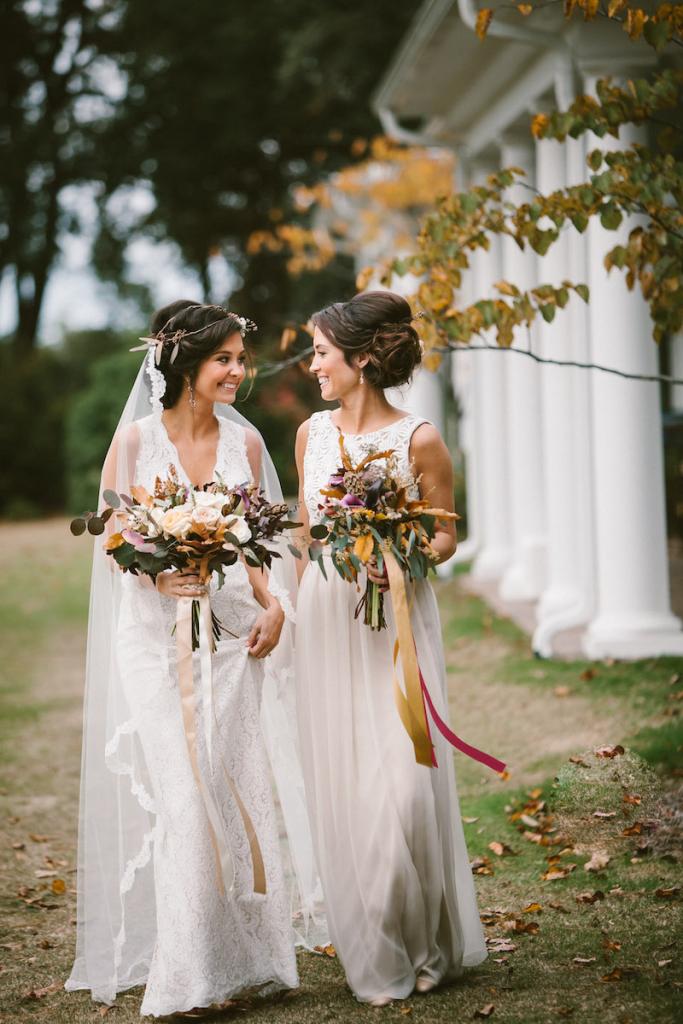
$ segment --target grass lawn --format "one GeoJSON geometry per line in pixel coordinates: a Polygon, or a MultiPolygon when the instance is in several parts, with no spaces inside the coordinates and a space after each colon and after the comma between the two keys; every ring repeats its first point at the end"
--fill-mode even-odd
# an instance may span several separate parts
{"type": "MultiPolygon", "coordinates": [[[[491,958],[454,985],[380,1010],[357,1004],[349,993],[337,959],[300,954],[301,989],[283,999],[243,1001],[203,1019],[267,1021],[271,1024],[313,1024],[318,1021],[409,1020],[426,1024],[487,1019],[514,1024],[556,1021],[665,1024],[680,1019],[681,961],[680,863],[683,664],[671,658],[635,663],[544,662],[530,656],[527,639],[511,624],[492,615],[480,601],[462,593],[457,580],[437,584],[444,625],[453,723],[459,735],[508,761],[511,776],[506,782],[460,755],[456,757],[463,816],[491,958]]],[[[75,933],[75,836],[79,773],[82,672],[87,611],[88,541],[71,539],[63,520],[48,523],[0,526],[0,640],[1,644],[0,793],[2,888],[0,912],[0,1021],[66,1024],[107,1019],[122,1024],[138,1020],[141,991],[126,993],[104,1015],[85,993],[67,994],[61,989],[73,956],[75,933]]]]}

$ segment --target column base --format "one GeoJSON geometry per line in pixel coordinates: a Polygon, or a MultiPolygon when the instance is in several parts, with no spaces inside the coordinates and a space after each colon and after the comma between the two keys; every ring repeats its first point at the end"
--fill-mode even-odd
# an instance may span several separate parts
{"type": "Polygon", "coordinates": [[[508,601],[536,601],[542,592],[544,584],[546,551],[544,541],[529,539],[521,542],[512,563],[507,569],[502,579],[499,592],[502,599],[508,601]]]}
{"type": "Polygon", "coordinates": [[[492,581],[500,579],[509,563],[511,553],[509,547],[502,545],[491,545],[483,547],[474,560],[471,570],[472,579],[483,581],[492,581]]]}
{"type": "Polygon", "coordinates": [[[622,660],[638,660],[644,658],[666,656],[683,656],[683,633],[680,620],[672,614],[634,616],[634,615],[602,617],[591,623],[587,630],[582,643],[584,652],[588,658],[595,659],[610,657],[622,660]]]}

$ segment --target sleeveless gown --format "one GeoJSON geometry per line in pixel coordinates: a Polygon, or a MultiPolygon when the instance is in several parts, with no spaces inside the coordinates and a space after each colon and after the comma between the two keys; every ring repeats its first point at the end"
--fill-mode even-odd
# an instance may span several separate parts
{"type": "MultiPolygon", "coordinates": [[[[212,662],[215,721],[214,741],[214,772],[228,771],[253,823],[264,860],[267,894],[254,894],[250,848],[240,812],[222,774],[213,780],[227,828],[236,870],[234,892],[221,896],[216,879],[215,858],[204,807],[190,764],[183,727],[176,664],[174,628],[177,602],[141,585],[127,574],[119,624],[117,655],[126,696],[132,708],[152,790],[148,797],[155,821],[152,846],[156,923],[156,940],[149,965],[141,1013],[158,1016],[223,1001],[252,987],[291,988],[298,984],[289,901],[284,881],[268,762],[259,721],[259,706],[263,664],[248,655],[245,640],[259,610],[242,562],[227,569],[224,586],[218,591],[215,576],[210,586],[212,607],[224,626],[239,637],[222,636],[212,662]]],[[[152,492],[156,475],[165,476],[170,462],[174,464],[182,481],[189,482],[158,413],[136,421],[140,441],[134,479],[152,492]]],[[[220,430],[215,471],[229,487],[252,480],[243,427],[219,416],[220,430]]],[[[209,772],[202,730],[197,728],[197,748],[200,771],[209,772]]],[[[201,714],[201,694],[195,685],[196,710],[201,714]]]]}
{"type": "MultiPolygon", "coordinates": [[[[297,610],[296,678],[302,761],[315,847],[325,898],[329,931],[355,996],[363,1002],[382,996],[405,998],[412,992],[418,972],[439,983],[486,959],[486,949],[461,822],[451,747],[432,729],[438,769],[416,764],[412,744],[399,718],[392,694],[392,655],[395,631],[388,593],[385,602],[388,629],[376,633],[353,616],[360,595],[355,586],[341,579],[328,560],[326,582],[317,566],[309,563],[301,580],[297,610]]],[[[420,665],[439,715],[448,721],[445,669],[438,609],[430,583],[417,582],[411,616],[420,665]]],[[[327,411],[312,415],[304,461],[304,496],[311,524],[320,520],[319,491],[339,465],[339,432],[327,411]]],[[[409,450],[412,433],[424,421],[409,415],[386,428],[364,435],[344,435],[347,450],[354,464],[371,450],[395,449],[402,471],[410,468],[409,450]]]]}

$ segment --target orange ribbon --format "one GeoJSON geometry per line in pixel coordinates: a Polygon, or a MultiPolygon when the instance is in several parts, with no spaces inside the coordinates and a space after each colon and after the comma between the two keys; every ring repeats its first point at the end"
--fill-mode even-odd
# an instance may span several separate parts
{"type": "MultiPolygon", "coordinates": [[[[213,723],[213,690],[211,664],[211,654],[215,648],[212,629],[212,617],[209,597],[207,592],[198,598],[180,598],[177,602],[176,631],[178,676],[184,731],[193,774],[205,807],[210,836],[216,859],[218,889],[222,895],[233,890],[235,878],[235,867],[229,841],[211,782],[204,779],[199,768],[196,741],[196,706],[194,692],[192,641],[193,603],[197,601],[199,608],[200,669],[203,700],[203,725],[210,771],[213,767],[212,727],[213,723]]],[[[250,846],[253,868],[253,891],[264,895],[267,890],[263,857],[253,824],[232,778],[221,761],[221,766],[240,813],[250,846]]],[[[198,574],[205,583],[209,574],[203,561],[198,574]]]]}
{"type": "Polygon", "coordinates": [[[393,553],[387,548],[382,552],[387,571],[397,636],[394,646],[393,659],[393,689],[396,706],[404,726],[413,744],[417,763],[430,767],[434,765],[433,745],[431,741],[424,703],[416,652],[403,573],[393,553]],[[405,694],[401,688],[396,670],[399,653],[401,658],[405,688],[405,694]]]}

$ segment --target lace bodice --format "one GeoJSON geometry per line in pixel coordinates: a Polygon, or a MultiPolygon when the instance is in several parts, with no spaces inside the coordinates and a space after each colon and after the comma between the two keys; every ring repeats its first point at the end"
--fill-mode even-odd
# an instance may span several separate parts
{"type": "MultiPolygon", "coordinates": [[[[176,450],[158,413],[154,413],[135,422],[141,437],[135,472],[135,482],[152,492],[156,475],[165,475],[169,464],[173,463],[181,480],[189,482],[176,450]]],[[[245,428],[223,416],[218,416],[219,436],[214,477],[218,473],[226,485],[230,487],[253,481],[252,473],[247,454],[245,428]]]]}
{"type": "MultiPolygon", "coordinates": [[[[304,457],[304,497],[311,525],[320,520],[320,489],[325,486],[330,476],[340,466],[339,429],[334,425],[329,409],[311,415],[307,444],[304,457]]],[[[379,430],[360,435],[344,434],[345,446],[351,459],[356,463],[373,451],[392,449],[396,454],[400,471],[407,474],[412,471],[410,456],[410,441],[415,429],[427,420],[408,414],[401,419],[379,430]]],[[[419,497],[417,485],[411,497],[419,497]]]]}

